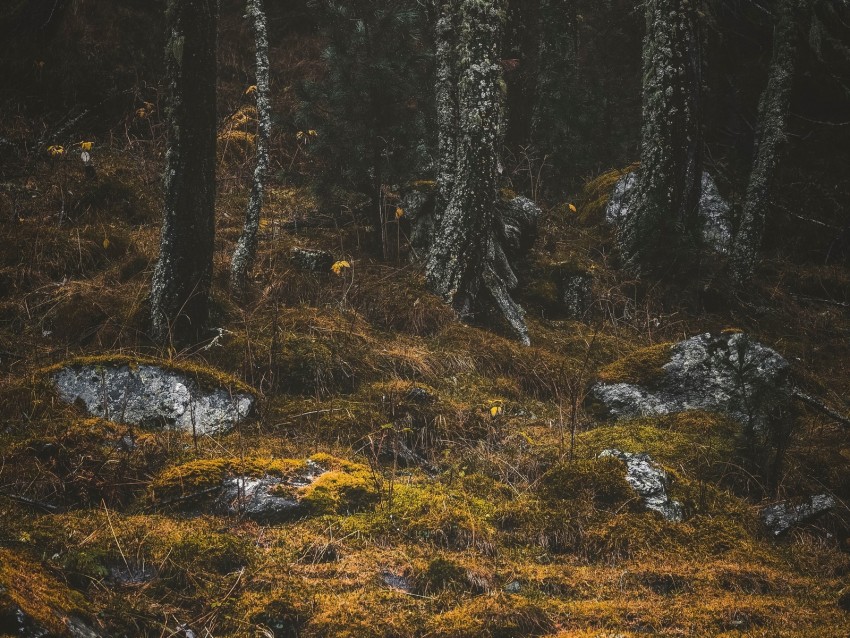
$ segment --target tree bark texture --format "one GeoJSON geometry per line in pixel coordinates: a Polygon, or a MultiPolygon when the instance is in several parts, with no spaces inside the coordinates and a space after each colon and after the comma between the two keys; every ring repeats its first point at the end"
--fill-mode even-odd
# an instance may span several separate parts
{"type": "Polygon", "coordinates": [[[620,239],[626,266],[637,274],[670,274],[687,270],[698,258],[701,234],[698,212],[701,189],[703,142],[700,106],[701,84],[701,45],[695,3],[691,0],[646,0],[646,32],[643,55],[643,119],[641,139],[641,164],[634,212],[623,222],[620,239]]]}
{"type": "Polygon", "coordinates": [[[456,122],[454,167],[451,172],[441,163],[440,179],[451,185],[445,210],[439,216],[426,267],[426,275],[432,289],[445,299],[463,316],[470,316],[488,297],[502,313],[520,340],[528,344],[529,339],[521,308],[511,299],[508,291],[518,283],[503,249],[499,232],[501,224],[496,206],[497,151],[500,141],[502,121],[502,81],[499,48],[504,10],[499,0],[462,0],[444,6],[440,20],[448,20],[453,4],[460,8],[455,56],[441,47],[452,47],[446,37],[450,32],[445,21],[438,31],[438,55],[440,68],[438,72],[438,96],[439,122],[456,122]],[[451,117],[452,100],[439,98],[449,93],[439,85],[456,76],[457,118],[451,117]]]}
{"type": "Polygon", "coordinates": [[[739,284],[749,280],[754,272],[764,233],[771,189],[775,182],[782,150],[786,141],[797,46],[794,10],[794,0],[779,0],[773,40],[773,55],[766,86],[760,98],[755,146],[755,154],[738,229],[733,246],[731,262],[733,276],[739,284]]]}
{"type": "Polygon", "coordinates": [[[166,17],[167,31],[166,64],[168,84],[168,143],[164,180],[164,207],[159,258],[154,271],[151,294],[152,334],[156,340],[182,342],[197,338],[207,321],[214,246],[216,115],[216,50],[217,0],[169,0],[166,17]]]}
{"type": "Polygon", "coordinates": [[[270,167],[269,148],[271,132],[271,115],[267,23],[263,0],[247,0],[247,15],[252,25],[255,43],[256,85],[255,93],[257,105],[258,131],[256,147],[256,165],[254,170],[251,194],[247,206],[243,229],[234,251],[231,263],[231,275],[230,280],[231,290],[237,298],[243,296],[246,290],[246,280],[255,260],[258,240],[258,233],[264,196],[266,175],[270,167]]]}

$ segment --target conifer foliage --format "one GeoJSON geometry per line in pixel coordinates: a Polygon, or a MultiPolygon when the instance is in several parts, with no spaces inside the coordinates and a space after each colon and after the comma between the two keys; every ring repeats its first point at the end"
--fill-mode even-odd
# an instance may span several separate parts
{"type": "Polygon", "coordinates": [[[382,193],[385,186],[410,176],[414,167],[426,154],[423,150],[427,109],[424,99],[429,72],[430,48],[423,40],[427,20],[423,4],[414,0],[316,0],[311,3],[326,42],[323,56],[326,68],[322,78],[301,85],[302,108],[300,115],[303,130],[314,129],[319,133],[310,150],[323,166],[323,178],[319,188],[325,195],[334,187],[340,186],[370,196],[369,219],[376,228],[382,228],[386,220],[382,193]]]}

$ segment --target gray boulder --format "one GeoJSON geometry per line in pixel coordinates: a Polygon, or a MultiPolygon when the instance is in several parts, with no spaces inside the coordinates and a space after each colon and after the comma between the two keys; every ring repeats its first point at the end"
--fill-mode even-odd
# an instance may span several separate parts
{"type": "MultiPolygon", "coordinates": [[[[707,245],[723,255],[729,252],[732,238],[731,208],[728,202],[722,198],[715,181],[708,173],[704,171],[702,179],[702,192],[700,200],[699,212],[703,222],[703,237],[707,245]]],[[[638,180],[637,172],[631,172],[624,176],[616,183],[606,208],[606,221],[611,224],[618,225],[631,214],[638,180]]]]}
{"type": "Polygon", "coordinates": [[[780,354],[741,333],[715,335],[704,333],[671,346],[670,358],[662,367],[660,376],[644,385],[632,383],[596,383],[591,390],[591,396],[602,405],[607,415],[615,419],[662,415],[692,410],[701,410],[725,414],[741,423],[748,434],[769,435],[787,420],[792,396],[789,364],[780,354]]]}
{"type": "Polygon", "coordinates": [[[305,471],[294,477],[286,478],[267,476],[259,478],[244,476],[235,476],[224,479],[217,503],[217,511],[229,515],[242,515],[253,520],[264,523],[273,523],[292,519],[303,513],[303,507],[296,495],[296,490],[311,484],[327,470],[316,463],[308,460],[305,471]]]}
{"type": "Polygon", "coordinates": [[[807,500],[795,504],[787,501],[780,502],[764,508],[761,513],[762,520],[767,530],[775,537],[783,535],[793,527],[812,520],[836,507],[836,499],[828,494],[812,495],[807,500]]]}
{"type": "Polygon", "coordinates": [[[669,477],[663,469],[653,462],[652,458],[646,453],[636,454],[625,452],[615,449],[607,449],[600,453],[599,457],[614,457],[626,463],[626,479],[632,487],[642,498],[646,508],[660,513],[666,520],[678,522],[683,520],[683,508],[681,503],[671,499],[667,493],[667,489],[669,485],[669,477]]]}
{"type": "Polygon", "coordinates": [[[92,415],[117,422],[149,427],[170,427],[198,434],[213,434],[227,431],[250,414],[256,399],[246,392],[238,392],[222,387],[206,389],[190,374],[147,363],[132,366],[127,363],[117,362],[84,365],[72,364],[60,368],[52,374],[52,380],[60,398],[65,402],[80,404],[92,415]]]}

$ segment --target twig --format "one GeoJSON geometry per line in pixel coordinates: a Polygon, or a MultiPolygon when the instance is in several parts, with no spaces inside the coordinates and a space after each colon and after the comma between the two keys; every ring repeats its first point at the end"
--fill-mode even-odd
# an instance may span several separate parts
{"type": "Polygon", "coordinates": [[[822,412],[846,427],[850,427],[850,419],[841,414],[823,402],[805,393],[798,389],[795,389],[793,393],[793,397],[810,406],[822,412]]]}
{"type": "Polygon", "coordinates": [[[40,508],[51,513],[57,512],[59,508],[53,505],[32,499],[17,494],[1,491],[0,490],[0,495],[17,502],[34,507],[40,508]]]}
{"type": "Polygon", "coordinates": [[[791,296],[796,299],[803,301],[826,304],[831,305],[842,308],[850,308],[850,303],[842,302],[830,299],[818,298],[801,295],[799,295],[792,293],[791,296]]]}

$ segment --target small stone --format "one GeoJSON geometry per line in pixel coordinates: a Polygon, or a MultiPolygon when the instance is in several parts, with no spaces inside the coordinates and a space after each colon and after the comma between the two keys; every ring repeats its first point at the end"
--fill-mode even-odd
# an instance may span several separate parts
{"type": "Polygon", "coordinates": [[[291,249],[290,256],[293,264],[301,270],[312,272],[329,272],[335,260],[332,254],[327,251],[322,250],[296,247],[291,249]]]}
{"type": "Polygon", "coordinates": [[[795,504],[788,501],[779,502],[763,509],[761,513],[762,521],[769,532],[775,537],[785,534],[793,527],[812,520],[824,514],[836,506],[835,498],[828,494],[812,495],[805,501],[795,504]]]}
{"type": "Polygon", "coordinates": [[[509,593],[516,594],[520,592],[522,588],[522,584],[519,581],[515,580],[508,583],[504,588],[504,592],[509,593]]]}
{"type": "Polygon", "coordinates": [[[607,449],[600,453],[599,457],[614,457],[626,463],[626,479],[632,487],[642,498],[647,509],[659,512],[667,520],[677,522],[682,521],[684,517],[682,504],[669,498],[667,491],[669,480],[666,472],[654,463],[649,454],[636,454],[625,452],[615,449],[607,449]]]}

